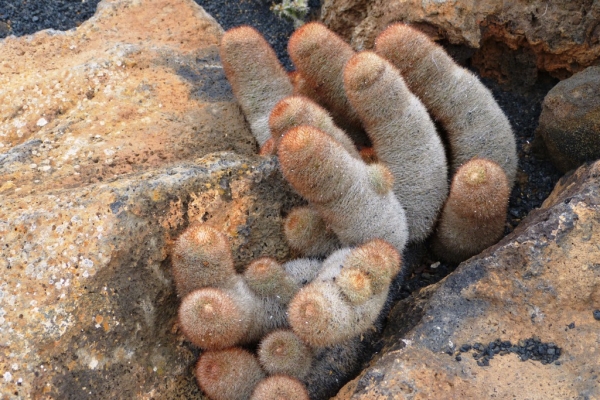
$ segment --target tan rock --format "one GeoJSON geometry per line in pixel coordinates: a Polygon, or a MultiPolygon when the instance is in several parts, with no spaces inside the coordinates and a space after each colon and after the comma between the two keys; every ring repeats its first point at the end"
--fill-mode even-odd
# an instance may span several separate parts
{"type": "Polygon", "coordinates": [[[232,150],[244,154],[254,154],[256,145],[248,132],[238,106],[232,100],[230,89],[218,60],[218,42],[223,31],[216,22],[191,0],[105,0],[99,4],[96,15],[76,29],[65,32],[47,30],[23,38],[10,37],[0,41],[0,98],[9,100],[0,102],[0,152],[4,155],[0,169],[0,195],[16,194],[21,196],[33,190],[40,192],[50,189],[71,188],[165,165],[181,160],[191,160],[213,151],[232,150]]]}
{"type": "Polygon", "coordinates": [[[384,350],[359,377],[345,386],[335,398],[340,399],[417,399],[514,398],[543,399],[600,398],[600,381],[597,370],[600,358],[599,332],[600,321],[594,319],[593,311],[600,307],[600,162],[592,165],[580,168],[573,175],[563,178],[541,208],[531,213],[514,232],[480,255],[461,264],[457,270],[439,283],[429,287],[401,302],[391,311],[389,323],[384,334],[384,350]],[[485,345],[498,339],[514,343],[537,336],[542,343],[553,343],[562,350],[558,361],[545,364],[535,360],[521,361],[515,353],[496,355],[489,360],[489,366],[479,366],[469,351],[461,354],[461,361],[456,361],[456,351],[464,344],[481,343],[485,345]]]}
{"type": "Polygon", "coordinates": [[[465,45],[478,50],[473,61],[484,75],[491,75],[501,80],[516,79],[535,81],[537,69],[551,72],[554,76],[563,77],[598,62],[600,55],[600,6],[597,2],[564,0],[550,2],[541,0],[519,0],[513,1],[477,0],[402,0],[380,1],[348,0],[323,0],[321,18],[326,25],[349,40],[356,49],[369,49],[373,47],[375,37],[392,22],[411,23],[424,31],[435,39],[444,39],[452,44],[465,45]]]}
{"type": "Polygon", "coordinates": [[[281,260],[290,258],[283,238],[281,213],[295,204],[272,158],[248,157],[257,147],[231,94],[217,57],[217,43],[222,31],[215,21],[191,0],[120,0],[101,2],[95,16],[75,30],[64,32],[45,31],[31,36],[0,40],[0,293],[0,399],[149,399],[202,398],[191,371],[198,354],[184,339],[175,321],[178,303],[171,277],[169,256],[174,238],[190,223],[204,223],[217,226],[230,237],[238,269],[259,255],[269,255],[281,260]],[[218,150],[233,150],[240,154],[225,152],[205,155],[218,150]]]}

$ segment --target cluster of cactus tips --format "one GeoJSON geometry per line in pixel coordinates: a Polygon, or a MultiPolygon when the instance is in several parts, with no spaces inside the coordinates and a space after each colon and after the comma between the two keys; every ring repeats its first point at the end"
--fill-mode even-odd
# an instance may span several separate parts
{"type": "MultiPolygon", "coordinates": [[[[400,255],[393,246],[378,238],[359,246],[336,250],[323,261],[315,258],[298,259],[281,264],[272,258],[264,257],[251,262],[241,274],[235,271],[228,238],[222,233],[206,225],[196,225],[186,230],[178,239],[173,252],[173,274],[177,292],[182,298],[178,313],[180,328],[189,341],[204,350],[196,366],[196,377],[201,388],[212,400],[255,399],[309,399],[307,385],[312,382],[311,369],[319,369],[319,359],[329,351],[337,351],[336,345],[354,346],[354,339],[367,331],[376,319],[386,299],[391,282],[400,269],[400,255]],[[257,343],[258,351],[253,354],[241,347],[257,343]]],[[[353,364],[353,359],[340,359],[341,366],[353,364]]]]}
{"type": "Polygon", "coordinates": [[[283,176],[308,204],[290,211],[282,226],[290,247],[306,258],[280,263],[270,258],[260,258],[248,265],[242,274],[235,271],[227,236],[207,225],[194,225],[179,237],[173,253],[173,273],[181,303],[178,322],[187,339],[203,350],[195,371],[199,385],[211,399],[298,399],[319,398],[324,394],[314,383],[334,359],[340,370],[350,370],[357,357],[357,339],[370,330],[381,312],[394,277],[403,275],[401,256],[407,244],[426,244],[442,261],[461,262],[495,243],[503,234],[509,193],[516,174],[516,148],[511,126],[489,92],[473,74],[455,64],[443,49],[418,30],[402,24],[391,25],[379,35],[373,51],[357,52],[322,24],[309,22],[291,36],[287,50],[297,70],[287,73],[264,38],[251,27],[237,27],[225,33],[220,46],[221,60],[235,96],[258,143],[261,156],[277,155],[283,176]],[[247,346],[257,346],[255,354],[247,346]]]}

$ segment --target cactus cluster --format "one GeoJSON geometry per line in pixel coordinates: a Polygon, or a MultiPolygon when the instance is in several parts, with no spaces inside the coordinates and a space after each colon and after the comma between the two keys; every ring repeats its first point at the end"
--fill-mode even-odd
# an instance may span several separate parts
{"type": "Polygon", "coordinates": [[[309,204],[292,210],[285,219],[283,229],[290,246],[305,257],[281,264],[272,258],[259,258],[237,274],[226,236],[205,225],[192,226],[181,235],[173,249],[173,275],[180,298],[179,325],[189,341],[203,350],[196,369],[198,384],[211,399],[296,399],[323,398],[329,371],[353,372],[361,351],[361,338],[370,332],[386,301],[393,278],[404,274],[401,257],[406,245],[427,243],[440,259],[458,263],[496,242],[503,232],[509,193],[516,174],[516,147],[511,127],[490,93],[472,74],[455,64],[443,49],[417,30],[402,24],[392,25],[377,37],[375,49],[358,53],[321,23],[306,23],[290,37],[288,51],[297,71],[287,73],[266,41],[251,27],[237,27],[225,33],[219,50],[227,77],[263,155],[277,155],[283,176],[309,204]]]}
{"type": "MultiPolygon", "coordinates": [[[[357,53],[338,36],[319,23],[308,23],[297,30],[289,40],[288,51],[297,71],[285,75],[273,51],[258,32],[248,27],[239,27],[226,32],[221,47],[221,56],[236,96],[250,122],[251,128],[261,147],[261,154],[277,154],[285,177],[299,194],[308,200],[310,209],[291,213],[286,233],[290,245],[303,254],[326,256],[336,247],[356,245],[375,238],[386,239],[401,253],[406,243],[421,243],[429,239],[434,243],[447,243],[430,246],[440,259],[453,262],[462,261],[497,241],[503,232],[505,213],[488,214],[474,213],[482,217],[463,219],[460,226],[454,224],[447,203],[473,186],[456,184],[459,168],[483,159],[501,167],[487,170],[493,180],[507,180],[508,191],[481,191],[488,196],[485,204],[494,209],[505,209],[517,166],[515,139],[509,123],[490,93],[473,74],[454,63],[444,50],[419,31],[403,24],[393,24],[378,36],[374,50],[357,53]],[[244,105],[269,96],[268,107],[262,107],[259,119],[269,123],[258,126],[251,122],[258,117],[244,105]],[[237,42],[251,42],[257,44],[247,48],[245,53],[231,51],[237,42]],[[232,67],[243,59],[243,68],[232,67]],[[494,228],[478,229],[479,224],[494,228]]],[[[461,206],[475,210],[479,205],[466,201],[461,206]]]]}
{"type": "Polygon", "coordinates": [[[272,258],[262,257],[250,263],[241,274],[235,271],[228,239],[224,234],[206,225],[197,225],[187,229],[177,240],[172,258],[176,290],[182,298],[178,313],[180,329],[190,342],[204,350],[196,366],[196,377],[199,385],[210,398],[216,400],[281,398],[292,399],[309,399],[309,392],[318,398],[326,388],[320,385],[314,372],[329,368],[350,371],[357,361],[357,338],[368,330],[376,320],[386,299],[390,283],[400,269],[400,256],[395,247],[378,238],[356,247],[337,250],[324,260],[303,258],[281,264],[272,258]],[[257,344],[258,349],[255,355],[241,346],[257,344]]]}

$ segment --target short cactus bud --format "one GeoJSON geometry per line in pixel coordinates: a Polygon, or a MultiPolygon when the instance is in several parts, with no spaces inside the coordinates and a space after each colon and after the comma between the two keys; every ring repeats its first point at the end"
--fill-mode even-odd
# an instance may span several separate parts
{"type": "Polygon", "coordinates": [[[232,87],[233,92],[245,115],[250,125],[251,130],[261,148],[271,136],[268,127],[268,119],[272,108],[280,99],[293,94],[293,88],[285,70],[280,64],[274,51],[257,30],[247,26],[241,26],[227,31],[223,36],[220,47],[221,60],[227,77],[232,87]]]}
{"type": "Polygon", "coordinates": [[[179,308],[179,324],[186,338],[199,347],[206,349],[221,349],[235,345],[242,339],[248,328],[249,322],[245,311],[223,290],[212,288],[202,288],[194,291],[185,296],[179,308]]]}
{"type": "Polygon", "coordinates": [[[422,32],[403,24],[394,24],[381,33],[376,40],[376,52],[392,63],[401,73],[408,87],[424,104],[432,115],[443,127],[449,143],[451,172],[455,173],[460,166],[475,157],[489,159],[499,164],[504,170],[510,187],[514,181],[517,168],[516,142],[510,124],[488,89],[471,72],[458,66],[443,49],[422,32]]]}
{"type": "Polygon", "coordinates": [[[335,282],[350,303],[356,305],[364,303],[373,296],[372,286],[368,274],[356,268],[343,268],[335,282]]]}
{"type": "Polygon", "coordinates": [[[401,268],[401,257],[397,250],[391,245],[383,240],[372,240],[359,247],[353,249],[346,259],[344,263],[345,268],[352,269],[357,269],[367,274],[372,290],[374,294],[380,293],[388,288],[393,278],[397,275],[401,268]]]}
{"type": "Polygon", "coordinates": [[[422,241],[430,234],[448,192],[447,173],[447,164],[444,146],[426,109],[416,96],[409,91],[398,71],[387,61],[373,52],[362,52],[352,57],[346,66],[344,73],[344,82],[349,100],[359,116],[372,143],[379,162],[388,167],[395,179],[393,190],[400,203],[405,207],[410,241],[422,241]]]}
{"type": "Polygon", "coordinates": [[[510,191],[509,184],[503,169],[497,164],[491,161],[483,159],[474,159],[465,164],[456,172],[451,185],[450,194],[441,214],[438,227],[433,239],[432,245],[436,254],[446,261],[460,262],[480,252],[498,241],[503,234],[510,191]]]}
{"type": "Polygon", "coordinates": [[[289,330],[279,330],[269,333],[260,343],[258,353],[259,361],[267,373],[272,374],[282,374],[301,379],[309,372],[312,360],[312,351],[301,341],[299,337],[289,330]]]}
{"type": "Polygon", "coordinates": [[[402,252],[407,239],[406,222],[404,210],[392,192],[383,195],[376,192],[372,185],[367,164],[361,160],[350,156],[341,145],[316,128],[308,126],[299,126],[288,131],[281,140],[278,151],[280,163],[284,176],[299,193],[309,201],[337,236],[342,244],[349,245],[359,244],[375,238],[385,239],[402,252]]]}
{"type": "Polygon", "coordinates": [[[260,297],[275,297],[286,305],[289,301],[299,289],[299,287],[276,260],[268,257],[263,257],[251,262],[244,273],[244,278],[250,289],[260,297]]]}
{"type": "Polygon", "coordinates": [[[274,375],[266,378],[258,383],[250,400],[309,400],[309,395],[305,386],[298,380],[289,376],[283,375],[274,375]]]}
{"type": "Polygon", "coordinates": [[[339,334],[339,327],[333,328],[333,324],[336,317],[342,317],[340,313],[345,307],[342,300],[336,295],[335,290],[331,290],[327,285],[333,287],[333,284],[322,282],[314,282],[301,290],[291,302],[288,308],[289,321],[295,333],[305,342],[314,347],[324,347],[332,344],[337,341],[339,334]]]}
{"type": "Polygon", "coordinates": [[[229,349],[213,351],[206,351],[200,356],[195,369],[195,373],[198,384],[207,396],[213,400],[245,400],[249,398],[258,383],[266,377],[262,370],[256,357],[249,352],[240,348],[229,348],[229,349]]]}
{"type": "Polygon", "coordinates": [[[284,232],[290,247],[298,251],[305,257],[316,257],[328,255],[335,250],[340,247],[339,241],[333,232],[328,228],[326,224],[315,209],[311,207],[306,206],[304,207],[296,207],[289,213],[284,222],[284,232]]]}
{"type": "Polygon", "coordinates": [[[360,121],[349,103],[344,90],[343,79],[343,73],[344,67],[350,58],[355,54],[350,45],[344,42],[344,40],[328,29],[321,23],[313,22],[305,25],[294,32],[288,43],[288,52],[295,66],[307,84],[311,86],[319,99],[336,115],[343,117],[335,122],[354,137],[354,132],[361,127],[360,121]]]}
{"type": "Polygon", "coordinates": [[[229,243],[225,235],[213,228],[205,225],[192,226],[179,236],[175,245],[172,258],[174,279],[178,295],[183,297],[195,289],[206,287],[226,287],[232,285],[232,278],[235,274],[234,265],[229,243]]]}

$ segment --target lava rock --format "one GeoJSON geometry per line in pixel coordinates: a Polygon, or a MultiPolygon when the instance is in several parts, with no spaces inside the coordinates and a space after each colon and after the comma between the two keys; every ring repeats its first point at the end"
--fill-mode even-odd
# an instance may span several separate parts
{"type": "Polygon", "coordinates": [[[589,305],[597,301],[600,282],[600,251],[597,246],[600,237],[600,160],[561,179],[541,208],[530,213],[515,230],[496,245],[463,263],[453,272],[437,284],[424,288],[398,303],[389,314],[381,352],[361,374],[338,393],[337,399],[403,398],[410,397],[437,398],[478,398],[494,396],[500,398],[522,398],[522,387],[529,387],[528,396],[536,398],[576,398],[583,392],[591,398],[600,396],[597,372],[589,365],[596,365],[600,355],[600,348],[596,345],[598,329],[596,321],[590,317],[589,305]],[[475,357],[461,356],[461,362],[443,352],[452,343],[470,344],[475,357]],[[377,371],[386,378],[378,381],[370,379],[369,371],[377,371]],[[576,330],[564,329],[571,323],[578,325],[576,330]],[[534,388],[530,384],[533,376],[537,382],[534,388]],[[563,379],[556,379],[558,373],[563,379]]]}

